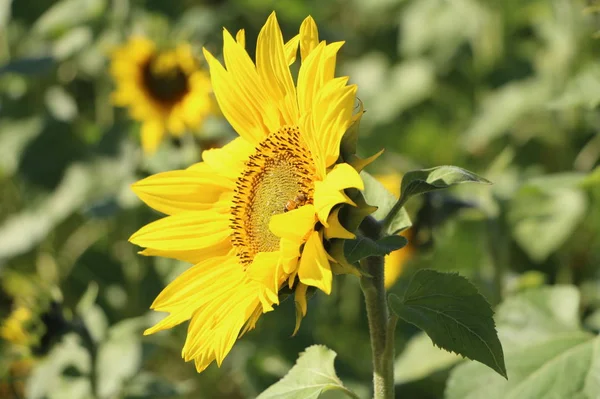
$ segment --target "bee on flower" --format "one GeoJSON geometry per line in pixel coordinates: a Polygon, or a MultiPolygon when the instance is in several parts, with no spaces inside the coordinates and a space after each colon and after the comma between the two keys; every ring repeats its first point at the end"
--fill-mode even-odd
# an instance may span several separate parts
{"type": "Polygon", "coordinates": [[[214,107],[209,76],[193,53],[191,46],[185,42],[173,48],[167,49],[159,48],[156,43],[145,37],[135,36],[113,52],[110,71],[116,85],[112,98],[115,105],[128,108],[132,118],[142,123],[141,132],[141,141],[144,152],[150,154],[156,150],[167,132],[175,136],[181,136],[184,132],[199,128],[205,119],[214,112],[214,107]]]}

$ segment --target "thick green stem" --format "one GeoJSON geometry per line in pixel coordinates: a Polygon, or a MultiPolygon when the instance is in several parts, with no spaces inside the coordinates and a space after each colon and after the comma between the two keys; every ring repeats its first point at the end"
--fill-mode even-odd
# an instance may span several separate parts
{"type": "Polygon", "coordinates": [[[390,319],[388,309],[384,284],[384,262],[383,257],[370,257],[362,260],[363,266],[371,277],[361,276],[361,287],[365,298],[372,350],[374,395],[374,399],[394,399],[393,363],[394,351],[393,347],[395,318],[390,319]]]}

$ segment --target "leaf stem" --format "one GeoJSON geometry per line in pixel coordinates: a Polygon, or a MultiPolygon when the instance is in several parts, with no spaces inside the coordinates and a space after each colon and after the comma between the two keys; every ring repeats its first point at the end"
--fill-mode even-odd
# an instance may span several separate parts
{"type": "Polygon", "coordinates": [[[401,196],[388,213],[383,220],[381,224],[381,232],[387,235],[390,226],[396,215],[402,208],[406,202],[407,198],[402,196],[401,196]]]}
{"type": "Polygon", "coordinates": [[[393,339],[396,316],[390,318],[386,298],[386,294],[384,286],[384,258],[379,255],[362,259],[363,267],[371,277],[362,276],[360,280],[362,290],[365,297],[370,336],[372,350],[373,368],[374,399],[394,399],[393,363],[394,353],[393,339]]]}

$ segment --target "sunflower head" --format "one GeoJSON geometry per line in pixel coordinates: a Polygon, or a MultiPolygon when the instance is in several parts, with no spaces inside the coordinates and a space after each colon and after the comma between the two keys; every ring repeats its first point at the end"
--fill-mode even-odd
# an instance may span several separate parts
{"type": "Polygon", "coordinates": [[[145,249],[141,254],[170,257],[195,264],[165,288],[151,307],[170,314],[145,333],[150,334],[190,320],[183,356],[187,360],[194,360],[199,372],[215,360],[219,365],[238,337],[254,327],[259,317],[279,303],[279,293],[293,291],[296,304],[296,330],[307,311],[307,292],[317,289],[329,294],[332,288],[334,260],[328,252],[328,240],[355,238],[354,234],[344,228],[338,219],[340,208],[356,206],[346,192],[365,188],[358,171],[364,164],[345,163],[340,150],[343,136],[357,120],[355,108],[357,86],[348,84],[348,77],[335,77],[336,56],[343,43],[321,41],[314,21],[310,16],[304,20],[297,35],[285,43],[274,12],[259,33],[254,60],[246,51],[244,30],[239,31],[235,37],[224,29],[223,63],[205,49],[215,96],[222,113],[240,136],[222,148],[203,151],[203,161],[187,169],[156,174],[134,184],[133,189],[145,203],[168,216],[142,228],[129,239],[145,249]],[[300,62],[297,76],[292,75],[290,65],[300,62]]]}
{"type": "Polygon", "coordinates": [[[129,41],[114,51],[112,55],[111,72],[116,84],[113,101],[117,105],[129,108],[131,116],[142,123],[142,146],[147,153],[155,151],[165,133],[180,135],[187,130],[197,129],[203,121],[213,110],[210,81],[207,73],[202,69],[189,44],[185,43],[166,49],[160,48],[150,39],[142,37],[132,37],[129,41]]]}

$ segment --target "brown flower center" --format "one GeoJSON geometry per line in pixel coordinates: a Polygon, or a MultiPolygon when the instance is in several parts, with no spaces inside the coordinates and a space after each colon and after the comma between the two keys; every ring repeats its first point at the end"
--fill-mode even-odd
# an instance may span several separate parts
{"type": "Polygon", "coordinates": [[[301,137],[298,127],[289,127],[285,126],[269,136],[257,146],[254,154],[249,157],[244,171],[238,179],[236,184],[232,214],[233,244],[242,263],[246,266],[250,264],[257,253],[278,251],[280,239],[269,230],[269,223],[272,216],[289,211],[313,201],[315,167],[311,155],[301,137]]]}
{"type": "Polygon", "coordinates": [[[174,64],[166,66],[164,63],[159,62],[160,56],[152,56],[142,67],[142,84],[150,96],[156,101],[165,106],[170,107],[183,99],[190,89],[188,79],[189,77],[183,69],[178,65],[174,64]]]}

